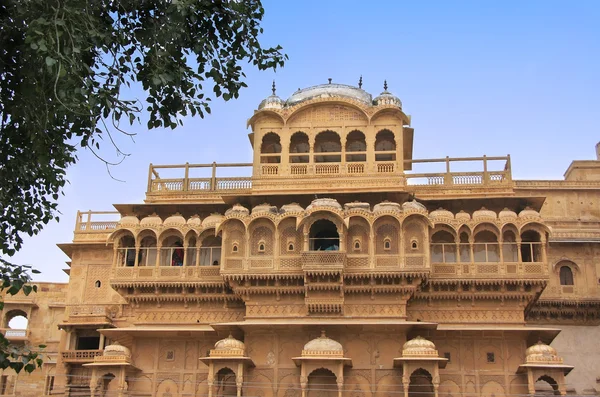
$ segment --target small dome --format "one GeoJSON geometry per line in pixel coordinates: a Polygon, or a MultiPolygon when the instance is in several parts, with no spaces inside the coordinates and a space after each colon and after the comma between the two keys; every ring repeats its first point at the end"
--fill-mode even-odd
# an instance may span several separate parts
{"type": "Polygon", "coordinates": [[[105,347],[103,352],[103,356],[122,356],[131,357],[131,353],[129,349],[126,347],[119,344],[120,343],[116,341],[111,344],[105,347]]]}
{"type": "Polygon", "coordinates": [[[303,212],[304,210],[299,204],[295,203],[289,203],[291,204],[286,204],[281,207],[280,212],[283,213],[290,213],[303,212]]]}
{"type": "Polygon", "coordinates": [[[136,226],[140,224],[140,223],[139,219],[135,216],[131,215],[128,215],[124,216],[119,220],[118,225],[122,227],[131,226],[136,226]]]}
{"type": "Polygon", "coordinates": [[[263,203],[252,208],[252,214],[268,213],[277,214],[277,207],[275,206],[271,206],[271,205],[267,203],[263,203]]]}
{"type": "Polygon", "coordinates": [[[537,344],[530,347],[526,350],[526,363],[562,363],[562,358],[557,355],[557,351],[552,347],[538,340],[537,344]]]}
{"type": "Polygon", "coordinates": [[[473,214],[473,219],[476,220],[493,220],[497,219],[497,216],[495,212],[491,210],[489,210],[484,207],[483,206],[480,210],[476,210],[473,214]]]}
{"type": "Polygon", "coordinates": [[[387,90],[387,82],[384,82],[384,90],[380,95],[375,98],[373,102],[376,106],[385,105],[391,105],[396,106],[400,108],[402,108],[402,104],[399,98],[392,94],[387,90]]]}
{"type": "Polygon", "coordinates": [[[202,227],[204,228],[208,228],[213,227],[218,223],[222,222],[224,216],[218,213],[214,213],[206,217],[202,222],[202,227]]]}
{"type": "Polygon", "coordinates": [[[402,357],[410,356],[439,356],[434,343],[418,335],[417,337],[406,342],[403,346],[402,357]]]}
{"type": "Polygon", "coordinates": [[[338,342],[327,337],[325,331],[321,331],[321,336],[306,343],[303,349],[303,355],[313,355],[321,353],[343,353],[343,349],[342,345],[338,342]]]}
{"type": "Polygon", "coordinates": [[[181,226],[186,224],[186,220],[185,219],[181,214],[177,213],[173,215],[168,217],[164,222],[165,227],[166,226],[181,226]]]}
{"type": "Polygon", "coordinates": [[[217,341],[215,344],[214,350],[229,351],[234,350],[238,350],[245,351],[245,344],[242,342],[236,339],[230,334],[227,338],[217,341]]]}
{"type": "Polygon", "coordinates": [[[161,218],[156,214],[151,215],[144,218],[140,221],[140,225],[149,227],[152,226],[159,226],[163,223],[161,218]]]}
{"type": "Polygon", "coordinates": [[[368,203],[355,201],[355,202],[348,203],[344,204],[344,210],[360,209],[368,211],[370,211],[370,204],[368,203]]]}
{"type": "Polygon", "coordinates": [[[311,99],[320,98],[326,98],[343,97],[352,99],[363,103],[370,106],[372,103],[372,96],[368,93],[360,88],[342,84],[335,84],[329,83],[306,88],[297,91],[288,98],[286,102],[286,106],[292,106],[311,99]]]}
{"type": "Polygon", "coordinates": [[[275,95],[270,95],[270,96],[266,98],[262,101],[261,102],[258,107],[258,110],[267,109],[281,109],[284,107],[285,103],[279,96],[275,95]]]}
{"type": "Polygon", "coordinates": [[[232,208],[228,209],[225,213],[226,216],[232,214],[243,215],[247,215],[249,214],[249,210],[243,206],[239,204],[234,204],[232,208]]]}
{"type": "Polygon", "coordinates": [[[377,204],[373,207],[373,211],[374,213],[381,212],[393,211],[400,212],[402,211],[402,207],[398,203],[386,201],[377,204]]]}
{"type": "Polygon", "coordinates": [[[192,227],[200,227],[202,223],[202,222],[199,216],[197,215],[193,215],[192,217],[188,219],[187,224],[192,227]]]}
{"type": "Polygon", "coordinates": [[[436,220],[440,220],[445,219],[450,220],[454,219],[454,214],[450,211],[443,209],[444,208],[440,208],[438,209],[433,211],[429,214],[432,219],[436,220]]]}
{"type": "Polygon", "coordinates": [[[305,209],[308,210],[315,209],[321,207],[329,208],[333,208],[338,210],[342,210],[342,208],[340,204],[339,204],[337,200],[330,198],[320,198],[312,201],[311,204],[305,209]]]}
{"type": "Polygon", "coordinates": [[[417,200],[411,200],[413,201],[408,201],[403,203],[401,208],[405,211],[416,211],[420,212],[427,211],[426,207],[422,204],[416,201],[417,200]]]}
{"type": "Polygon", "coordinates": [[[470,214],[469,214],[463,210],[460,211],[460,212],[455,215],[455,219],[460,221],[463,222],[467,222],[471,220],[471,218],[470,214]]]}
{"type": "Polygon", "coordinates": [[[539,213],[535,210],[529,207],[527,207],[519,213],[519,217],[522,218],[536,219],[540,219],[541,217],[539,213]]]}
{"type": "Polygon", "coordinates": [[[499,219],[504,220],[513,220],[517,218],[517,213],[507,208],[505,208],[498,214],[499,219]]]}

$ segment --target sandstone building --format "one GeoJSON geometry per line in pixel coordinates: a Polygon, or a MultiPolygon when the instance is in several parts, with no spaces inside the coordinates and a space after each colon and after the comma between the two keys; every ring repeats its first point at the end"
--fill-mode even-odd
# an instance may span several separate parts
{"type": "Polygon", "coordinates": [[[374,98],[359,87],[331,83],[296,91],[285,101],[274,94],[264,100],[248,121],[254,162],[247,164],[186,164],[178,166],[150,165],[145,203],[114,205],[118,213],[79,212],[72,243],[58,245],[71,258],[68,284],[41,284],[37,295],[9,297],[2,313],[3,333],[15,343],[46,344],[48,353],[43,369],[31,375],[2,373],[0,394],[24,396],[218,396],[275,397],[308,396],[499,397],[544,393],[599,394],[600,361],[600,160],[573,161],[562,180],[512,180],[510,156],[461,158],[412,159],[414,131],[399,99],[386,90],[374,98]],[[9,329],[9,322],[18,315],[29,319],[26,329],[9,329]],[[246,177],[222,176],[233,167],[247,167],[246,177]]]}

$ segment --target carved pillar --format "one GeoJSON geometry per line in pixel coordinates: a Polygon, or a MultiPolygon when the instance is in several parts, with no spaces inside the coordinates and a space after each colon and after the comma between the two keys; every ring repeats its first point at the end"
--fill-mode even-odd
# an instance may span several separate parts
{"type": "Polygon", "coordinates": [[[243,377],[243,376],[239,375],[241,376],[236,376],[236,377],[237,397],[241,397],[242,393],[243,377]]]}
{"type": "Polygon", "coordinates": [[[522,259],[521,244],[522,241],[520,235],[517,235],[516,238],[517,247],[518,263],[522,263],[522,259]]]}
{"type": "Polygon", "coordinates": [[[301,371],[300,383],[301,387],[302,397],[306,397],[307,393],[306,389],[308,381],[306,374],[306,370],[304,362],[303,364],[302,362],[301,371]]]}
{"type": "Polygon", "coordinates": [[[408,397],[408,394],[410,382],[409,373],[408,375],[409,367],[408,369],[408,364],[405,360],[405,362],[403,362],[403,370],[402,381],[404,397],[408,397]]]}
{"type": "MultiPolygon", "coordinates": [[[[195,266],[198,267],[200,263],[201,244],[202,244],[201,240],[199,235],[196,241],[196,251],[195,266]]],[[[221,264],[221,258],[219,258],[219,264],[221,264]]]]}
{"type": "Polygon", "coordinates": [[[207,378],[208,392],[208,397],[212,397],[213,395],[214,381],[214,366],[212,362],[209,365],[209,369],[207,378]]]}
{"type": "Polygon", "coordinates": [[[304,251],[308,251],[310,248],[309,243],[309,235],[308,231],[305,231],[303,234],[304,238],[303,245],[303,249],[304,251]]]}
{"type": "Polygon", "coordinates": [[[141,248],[139,244],[136,243],[135,246],[135,254],[134,263],[134,267],[138,267],[139,266],[140,248],[141,248]]]}
{"type": "Polygon", "coordinates": [[[439,370],[439,365],[436,361],[434,364],[433,371],[433,377],[432,382],[434,389],[434,397],[438,397],[439,387],[440,383],[439,370]]]}
{"type": "Polygon", "coordinates": [[[160,264],[160,260],[162,251],[162,243],[158,243],[157,241],[156,252],[155,268],[156,266],[157,268],[160,264]]]}
{"type": "Polygon", "coordinates": [[[344,380],[343,373],[343,366],[345,365],[341,361],[338,365],[338,369],[336,377],[337,381],[338,393],[338,397],[342,397],[343,393],[344,380]]]}
{"type": "Polygon", "coordinates": [[[375,265],[375,253],[376,255],[375,248],[375,233],[373,229],[373,225],[370,225],[369,232],[369,267],[374,269],[375,265]]]}
{"type": "Polygon", "coordinates": [[[528,392],[530,396],[534,396],[535,394],[535,385],[534,387],[535,382],[533,376],[533,372],[531,368],[527,368],[528,388],[528,392]]]}
{"type": "MultiPolygon", "coordinates": [[[[183,257],[183,261],[182,266],[187,266],[187,262],[188,250],[189,244],[187,240],[184,240],[183,249],[184,253],[183,257]]],[[[183,275],[184,275],[183,271],[182,274],[183,275]]]]}

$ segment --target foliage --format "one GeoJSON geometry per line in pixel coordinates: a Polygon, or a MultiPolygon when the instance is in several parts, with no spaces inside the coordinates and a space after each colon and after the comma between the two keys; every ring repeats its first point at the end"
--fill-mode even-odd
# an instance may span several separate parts
{"type": "MultiPolygon", "coordinates": [[[[8,0],[0,3],[0,253],[11,257],[22,245],[21,233],[36,234],[51,220],[57,217],[56,202],[66,182],[66,168],[77,161],[76,152],[78,146],[87,148],[97,155],[102,140],[116,146],[121,162],[125,155],[118,149],[112,133],[128,134],[125,127],[147,118],[147,129],[182,125],[181,116],[203,116],[210,112],[210,96],[227,100],[238,97],[240,89],[246,86],[241,64],[248,61],[261,71],[283,66],[287,56],[281,52],[281,47],[263,48],[259,41],[264,10],[259,0],[8,0]],[[143,90],[144,100],[122,98],[137,88],[143,90]]],[[[19,280],[21,268],[2,260],[2,279],[19,280]]],[[[0,344],[0,367],[4,356],[0,344]]]]}

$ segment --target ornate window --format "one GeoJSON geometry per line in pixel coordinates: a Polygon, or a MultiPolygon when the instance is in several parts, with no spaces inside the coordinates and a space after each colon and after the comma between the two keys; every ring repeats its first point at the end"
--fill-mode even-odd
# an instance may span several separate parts
{"type": "Polygon", "coordinates": [[[96,280],[94,286],[95,284],[95,288],[100,288],[101,286],[101,282],[100,280],[96,280]]]}
{"type": "Polygon", "coordinates": [[[383,246],[384,250],[391,250],[391,239],[388,237],[387,236],[384,240],[383,246]]]}
{"type": "Polygon", "coordinates": [[[295,247],[294,248],[294,243],[292,242],[288,242],[287,247],[287,251],[292,252],[293,252],[295,247]]]}
{"type": "Polygon", "coordinates": [[[290,141],[289,156],[289,163],[309,163],[309,152],[310,148],[308,136],[303,132],[300,131],[293,134],[290,141]]]}
{"type": "Polygon", "coordinates": [[[332,222],[326,219],[322,219],[315,222],[311,227],[309,241],[311,251],[338,251],[340,242],[339,240],[339,236],[336,225],[332,222]]]}
{"type": "Polygon", "coordinates": [[[474,259],[475,262],[499,262],[500,259],[498,239],[496,234],[488,230],[482,230],[475,235],[475,240],[473,245],[474,259]]]}
{"type": "Polygon", "coordinates": [[[565,265],[564,265],[560,267],[560,284],[564,286],[570,286],[574,285],[574,279],[572,270],[569,266],[565,265]]]}
{"type": "MultiPolygon", "coordinates": [[[[200,266],[212,266],[210,265],[218,266],[221,260],[222,244],[222,240],[220,236],[208,236],[202,240],[200,251],[200,266]]],[[[237,252],[237,242],[232,247],[232,252],[237,252]]]]}
{"type": "Polygon", "coordinates": [[[356,251],[360,251],[361,247],[361,243],[360,240],[356,239],[353,244],[353,249],[356,251]]]}
{"type": "Polygon", "coordinates": [[[366,146],[365,135],[361,131],[355,130],[347,135],[345,148],[346,150],[346,162],[362,162],[366,161],[366,146]]]}
{"type": "Polygon", "coordinates": [[[521,254],[523,262],[540,262],[542,257],[541,252],[542,248],[542,244],[540,240],[540,236],[536,231],[531,230],[524,232],[521,236],[521,254]]]}
{"type": "Polygon", "coordinates": [[[239,244],[236,242],[235,241],[232,245],[232,252],[237,253],[239,250],[239,244]]]}
{"type": "Polygon", "coordinates": [[[411,242],[411,249],[414,250],[418,250],[418,241],[416,239],[412,239],[411,242]]]}
{"type": "Polygon", "coordinates": [[[375,143],[376,161],[396,161],[396,144],[394,134],[389,130],[382,130],[377,133],[375,143]]]}
{"type": "Polygon", "coordinates": [[[487,352],[486,357],[487,355],[487,363],[494,363],[496,362],[495,357],[495,353],[493,352],[487,352]]]}
{"type": "Polygon", "coordinates": [[[264,241],[260,241],[258,245],[258,252],[260,253],[264,253],[265,251],[265,243],[264,241]]]}
{"type": "Polygon", "coordinates": [[[263,137],[261,147],[261,163],[281,163],[281,148],[280,139],[278,135],[272,132],[269,132],[263,137]]]}
{"type": "Polygon", "coordinates": [[[333,131],[328,130],[320,133],[316,136],[314,149],[315,153],[315,162],[318,163],[341,162],[341,141],[339,135],[333,131]]]}
{"type": "Polygon", "coordinates": [[[456,244],[454,236],[449,232],[445,230],[439,230],[433,234],[431,242],[431,261],[434,263],[454,263],[457,261],[456,248],[456,244]]]}

